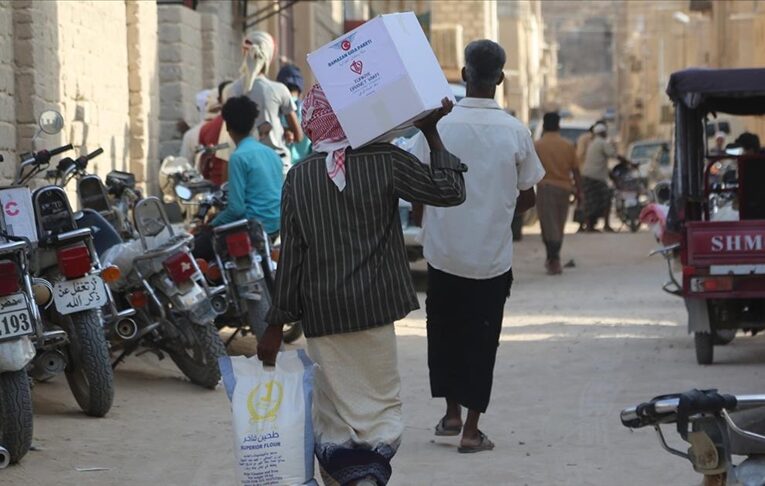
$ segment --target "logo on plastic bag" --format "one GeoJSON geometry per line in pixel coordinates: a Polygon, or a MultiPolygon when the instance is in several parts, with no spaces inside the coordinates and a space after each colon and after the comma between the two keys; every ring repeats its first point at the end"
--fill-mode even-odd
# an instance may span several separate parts
{"type": "Polygon", "coordinates": [[[247,407],[250,417],[250,422],[253,423],[269,420],[270,421],[275,420],[283,399],[283,385],[274,379],[265,383],[256,385],[249,393],[247,399],[247,407]]]}
{"type": "Polygon", "coordinates": [[[356,60],[351,63],[350,68],[352,71],[359,75],[362,73],[363,69],[363,62],[360,60],[356,60]]]}

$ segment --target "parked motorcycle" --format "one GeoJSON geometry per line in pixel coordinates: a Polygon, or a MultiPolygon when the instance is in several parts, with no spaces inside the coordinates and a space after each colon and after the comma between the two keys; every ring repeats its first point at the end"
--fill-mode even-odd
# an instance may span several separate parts
{"type": "MultiPolygon", "coordinates": [[[[27,368],[36,354],[33,339],[45,340],[33,288],[27,255],[31,247],[29,242],[9,235],[5,223],[0,221],[2,237],[0,245],[0,450],[0,466],[18,462],[30,449],[32,440],[33,420],[31,389],[27,368]]],[[[48,292],[47,299],[51,297],[48,292]]]]}
{"type": "MultiPolygon", "coordinates": [[[[38,239],[37,250],[32,254],[31,267],[34,275],[52,283],[53,304],[42,314],[45,330],[65,331],[64,338],[54,342],[37,342],[38,356],[32,369],[32,376],[39,379],[47,379],[63,371],[78,404],[85,413],[92,416],[103,416],[111,409],[114,393],[113,374],[109,359],[109,350],[102,325],[102,308],[109,308],[112,304],[105,282],[119,278],[120,270],[116,267],[102,268],[93,244],[91,229],[79,229],[64,189],[56,186],[44,186],[32,192],[32,202],[38,239]]],[[[52,156],[71,149],[71,144],[49,151],[44,150],[25,156],[19,167],[15,184],[22,185],[28,183],[34,176],[47,170],[52,156]]]]}
{"type": "Polygon", "coordinates": [[[115,367],[141,347],[150,350],[162,358],[166,352],[177,366],[193,383],[208,388],[215,388],[221,377],[217,358],[225,354],[225,349],[214,323],[217,314],[213,306],[223,292],[223,288],[214,289],[208,286],[197,263],[191,255],[190,246],[194,236],[174,230],[159,198],[149,197],[138,202],[134,209],[134,223],[139,239],[115,245],[105,252],[104,261],[123,268],[123,276],[110,284],[120,308],[135,308],[138,330],[134,336],[113,335],[111,342],[114,349],[122,351],[114,363],[115,367]]]}
{"type": "Polygon", "coordinates": [[[648,193],[645,180],[640,173],[639,167],[625,159],[611,171],[611,177],[615,184],[614,202],[615,209],[617,216],[621,222],[629,228],[631,232],[637,232],[641,226],[639,215],[648,202],[648,193]]]}
{"type": "Polygon", "coordinates": [[[704,486],[765,486],[765,399],[765,395],[723,395],[714,390],[692,390],[684,393],[661,396],[622,411],[621,416],[622,425],[632,429],[650,426],[656,430],[662,448],[669,453],[690,461],[695,471],[704,475],[704,486]],[[677,432],[690,446],[687,452],[672,448],[666,441],[662,428],[663,424],[676,424],[677,432]],[[745,456],[744,460],[737,465],[733,464],[732,455],[745,456]]]}
{"type": "Polygon", "coordinates": [[[118,171],[111,171],[107,176],[107,186],[99,176],[88,172],[88,165],[89,161],[102,154],[104,150],[100,148],[86,155],[82,155],[76,159],[64,158],[59,161],[56,168],[48,171],[46,177],[55,185],[64,188],[73,180],[77,180],[77,192],[80,208],[89,209],[98,213],[106,219],[120,234],[124,238],[134,238],[134,230],[129,219],[129,212],[135,203],[141,196],[140,192],[135,186],[135,175],[118,171]]]}
{"type": "MultiPolygon", "coordinates": [[[[272,246],[267,234],[259,223],[244,219],[213,228],[213,244],[214,260],[209,262],[205,274],[210,284],[223,285],[226,289],[225,302],[220,304],[221,308],[226,310],[215,320],[219,328],[226,326],[236,329],[227,343],[227,345],[240,333],[244,335],[251,333],[260,338],[267,328],[266,316],[271,304],[276,263],[273,258],[278,252],[278,247],[272,246]]],[[[224,184],[219,190],[198,195],[198,209],[195,219],[196,223],[206,223],[210,217],[211,210],[224,210],[227,204],[227,184],[224,184]]],[[[301,323],[294,323],[284,327],[284,342],[290,343],[300,338],[302,331],[301,323]]],[[[179,200],[188,201],[195,195],[184,185],[180,184],[175,187],[179,200]]]]}
{"type": "MultiPolygon", "coordinates": [[[[159,174],[159,183],[163,201],[169,210],[179,215],[182,222],[187,226],[191,224],[198,210],[197,202],[197,195],[206,193],[216,190],[215,185],[210,181],[204,178],[201,174],[187,159],[180,157],[168,156],[161,162],[159,174]],[[189,200],[181,201],[177,197],[175,187],[180,184],[184,185],[192,194],[189,200]]],[[[227,143],[218,147],[227,147],[227,143]]]]}

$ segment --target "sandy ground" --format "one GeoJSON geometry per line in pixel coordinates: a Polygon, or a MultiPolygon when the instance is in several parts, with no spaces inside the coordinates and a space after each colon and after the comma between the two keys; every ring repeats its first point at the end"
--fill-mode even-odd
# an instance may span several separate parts
{"type": "MultiPolygon", "coordinates": [[[[749,393],[762,392],[758,386],[765,358],[763,338],[740,338],[726,348],[716,348],[716,365],[705,367],[696,366],[691,339],[686,335],[683,303],[659,291],[665,278],[662,260],[646,256],[654,244],[650,234],[570,235],[564,247],[565,259],[574,258],[577,266],[558,278],[543,275],[540,236],[531,234],[516,246],[515,285],[507,308],[495,376],[493,400],[481,426],[497,444],[496,451],[467,456],[456,453],[457,439],[435,439],[431,430],[442,413],[442,402],[429,398],[424,312],[418,310],[397,326],[406,428],[403,444],[395,460],[392,485],[699,485],[699,480],[688,463],[662,452],[651,430],[628,431],[619,424],[619,409],[657,395],[697,387],[718,387],[729,392],[749,393]]],[[[7,485],[205,485],[234,484],[229,405],[223,390],[203,391],[185,381],[169,360],[159,362],[151,355],[128,359],[116,372],[117,392],[114,408],[105,419],[92,419],[80,414],[63,378],[35,386],[35,449],[17,466],[0,471],[0,483],[7,485]],[[77,468],[102,468],[106,470],[85,472],[77,468]]],[[[424,266],[418,265],[414,274],[422,287],[424,266]]],[[[250,348],[253,342],[238,342],[238,350],[250,348]]]]}

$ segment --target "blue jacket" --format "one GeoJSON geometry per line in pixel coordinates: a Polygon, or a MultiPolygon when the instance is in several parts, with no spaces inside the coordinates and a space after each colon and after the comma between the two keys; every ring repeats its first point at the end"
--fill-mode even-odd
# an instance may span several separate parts
{"type": "Polygon", "coordinates": [[[248,136],[241,141],[230,157],[228,171],[228,205],[212,222],[213,226],[223,225],[241,219],[257,219],[264,227],[267,233],[272,234],[280,230],[280,204],[283,181],[283,171],[281,159],[274,150],[248,136]]]}

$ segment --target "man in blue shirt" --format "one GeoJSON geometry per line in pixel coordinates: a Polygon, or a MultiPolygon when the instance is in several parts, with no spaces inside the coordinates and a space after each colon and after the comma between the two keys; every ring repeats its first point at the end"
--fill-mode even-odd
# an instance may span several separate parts
{"type": "Polygon", "coordinates": [[[228,203],[226,209],[216,216],[211,224],[217,226],[233,222],[240,219],[255,219],[260,222],[270,236],[275,237],[280,231],[280,207],[283,178],[282,162],[274,150],[261,143],[250,135],[259,112],[258,105],[246,96],[228,98],[222,109],[222,115],[228,132],[236,147],[229,160],[228,175],[228,203]]]}

